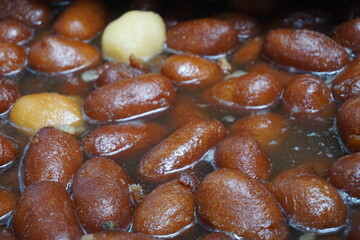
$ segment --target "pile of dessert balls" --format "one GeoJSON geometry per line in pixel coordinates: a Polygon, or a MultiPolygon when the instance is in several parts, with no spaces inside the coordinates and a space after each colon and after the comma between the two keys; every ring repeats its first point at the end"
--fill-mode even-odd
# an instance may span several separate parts
{"type": "Polygon", "coordinates": [[[150,0],[118,1],[84,0],[0,0],[0,239],[46,240],[53,239],[107,240],[112,239],[280,240],[285,239],[316,240],[360,240],[360,91],[360,3],[356,1],[217,0],[181,1],[150,0]]]}

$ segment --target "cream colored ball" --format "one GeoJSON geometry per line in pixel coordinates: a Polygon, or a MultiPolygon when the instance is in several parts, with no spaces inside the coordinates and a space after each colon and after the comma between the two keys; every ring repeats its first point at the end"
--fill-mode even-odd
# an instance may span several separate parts
{"type": "Polygon", "coordinates": [[[111,61],[125,62],[129,62],[129,58],[132,54],[145,60],[146,60],[162,51],[166,38],[166,26],[161,16],[156,13],[149,11],[144,11],[134,10],[126,13],[112,22],[106,27],[102,36],[102,51],[105,58],[111,61]]]}
{"type": "Polygon", "coordinates": [[[11,121],[22,131],[30,135],[32,135],[41,128],[47,126],[52,126],[60,128],[71,133],[81,133],[84,129],[84,123],[81,106],[81,100],[77,97],[73,97],[57,94],[59,93],[37,93],[23,96],[16,101],[11,110],[9,116],[11,121]]]}

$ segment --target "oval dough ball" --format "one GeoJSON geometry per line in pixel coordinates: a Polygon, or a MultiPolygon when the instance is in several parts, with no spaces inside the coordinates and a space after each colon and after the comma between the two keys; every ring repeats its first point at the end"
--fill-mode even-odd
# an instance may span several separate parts
{"type": "Polygon", "coordinates": [[[63,127],[67,126],[67,128],[62,130],[73,133],[82,132],[84,123],[82,115],[80,100],[75,97],[71,97],[54,93],[38,93],[36,94],[32,94],[26,95],[18,99],[13,106],[10,113],[10,120],[22,130],[28,134],[32,135],[41,128],[46,126],[63,127]]]}
{"type": "Polygon", "coordinates": [[[105,29],[102,38],[102,50],[104,57],[114,61],[125,62],[129,62],[129,57],[132,53],[135,57],[140,57],[146,60],[158,53],[163,49],[165,41],[166,31],[165,23],[164,22],[160,15],[150,11],[145,11],[133,10],[135,11],[130,11],[124,14],[119,18],[110,23],[105,29]]]}

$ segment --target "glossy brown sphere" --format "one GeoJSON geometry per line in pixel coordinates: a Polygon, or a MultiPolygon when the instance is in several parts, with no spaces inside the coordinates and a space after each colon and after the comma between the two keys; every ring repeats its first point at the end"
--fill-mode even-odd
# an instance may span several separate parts
{"type": "Polygon", "coordinates": [[[351,154],[343,156],[332,164],[328,172],[331,183],[335,185],[339,189],[343,190],[352,197],[360,199],[360,153],[354,153],[356,154],[351,154]]]}
{"type": "Polygon", "coordinates": [[[345,145],[348,148],[352,151],[360,151],[360,97],[353,97],[344,102],[340,108],[338,112],[336,121],[337,125],[337,129],[342,141],[345,145]]]}
{"type": "Polygon", "coordinates": [[[316,77],[308,75],[300,75],[293,78],[290,83],[286,86],[283,97],[283,104],[282,106],[285,113],[296,118],[304,120],[306,119],[319,120],[326,120],[335,114],[335,104],[332,100],[330,91],[326,85],[324,81],[316,77]]]}

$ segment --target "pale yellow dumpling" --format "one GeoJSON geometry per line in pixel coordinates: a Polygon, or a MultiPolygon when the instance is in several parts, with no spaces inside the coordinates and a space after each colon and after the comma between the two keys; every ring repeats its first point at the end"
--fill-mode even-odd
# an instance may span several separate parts
{"type": "Polygon", "coordinates": [[[134,10],[126,13],[109,24],[105,29],[102,38],[102,50],[104,57],[109,60],[123,62],[128,62],[130,54],[145,60],[161,52],[164,46],[166,35],[166,27],[164,22],[160,15],[150,11],[144,11],[134,10]]]}
{"type": "Polygon", "coordinates": [[[63,128],[75,133],[83,131],[84,123],[82,113],[80,100],[75,97],[71,97],[54,93],[39,93],[37,94],[31,94],[23,96],[16,101],[10,112],[10,119],[15,125],[28,134],[31,135],[41,128],[47,126],[51,126],[63,128]]]}

